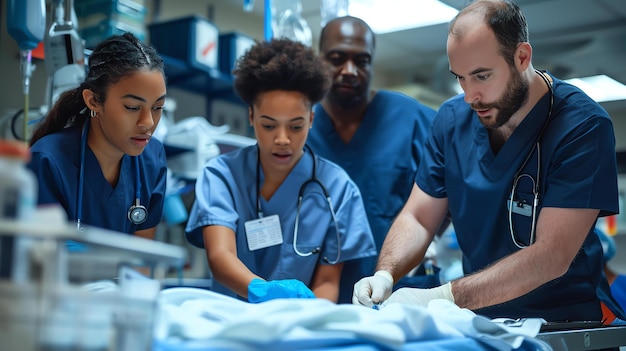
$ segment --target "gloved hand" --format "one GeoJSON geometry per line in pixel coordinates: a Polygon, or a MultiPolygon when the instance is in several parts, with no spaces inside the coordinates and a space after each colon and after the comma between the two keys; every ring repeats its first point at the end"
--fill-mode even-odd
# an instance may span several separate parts
{"type": "Polygon", "coordinates": [[[252,280],[248,286],[248,301],[252,303],[258,303],[279,298],[316,298],[313,293],[305,284],[298,280],[293,279],[266,281],[257,278],[252,280]]]}
{"type": "Polygon", "coordinates": [[[357,282],[354,286],[352,302],[354,304],[360,304],[369,307],[373,306],[375,304],[379,304],[389,297],[392,291],[393,283],[393,276],[388,272],[383,270],[379,270],[372,276],[363,278],[357,282]]]}
{"type": "Polygon", "coordinates": [[[454,303],[454,297],[451,288],[451,283],[449,282],[445,284],[434,288],[427,289],[413,288],[401,288],[397,290],[384,302],[383,307],[393,303],[399,303],[426,307],[431,300],[440,299],[446,299],[454,303]]]}

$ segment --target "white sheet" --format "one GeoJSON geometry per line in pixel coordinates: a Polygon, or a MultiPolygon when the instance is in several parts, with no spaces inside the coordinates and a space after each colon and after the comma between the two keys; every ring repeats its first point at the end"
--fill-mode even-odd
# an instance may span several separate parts
{"type": "Polygon", "coordinates": [[[550,350],[549,346],[534,338],[539,331],[541,321],[530,321],[515,328],[508,328],[476,314],[469,310],[460,308],[447,300],[433,300],[427,308],[394,304],[379,310],[348,304],[335,304],[323,299],[277,299],[258,304],[251,304],[207,290],[191,288],[171,288],[160,292],[160,305],[155,337],[159,342],[198,346],[204,344],[212,347],[235,348],[239,350],[256,349],[271,345],[272,350],[290,350],[360,343],[366,343],[397,350],[406,342],[472,337],[501,351],[518,349],[524,340],[531,340],[541,346],[540,350],[550,350]]]}

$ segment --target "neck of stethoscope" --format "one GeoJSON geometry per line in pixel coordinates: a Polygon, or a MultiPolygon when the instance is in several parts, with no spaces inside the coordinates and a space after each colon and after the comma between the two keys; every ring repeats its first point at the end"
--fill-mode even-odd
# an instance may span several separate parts
{"type": "MultiPolygon", "coordinates": [[[[256,177],[256,200],[257,214],[258,218],[262,218],[263,216],[260,199],[261,188],[260,183],[261,163],[260,154],[260,150],[257,145],[257,154],[256,177]]],[[[304,147],[303,157],[307,150],[311,154],[312,158],[312,175],[310,180],[316,181],[316,161],[315,156],[313,152],[307,144],[304,147]]],[[[301,187],[299,193],[299,197],[302,197],[303,193],[303,187],[301,187]]]]}
{"type": "Polygon", "coordinates": [[[87,138],[89,127],[90,121],[90,117],[87,116],[84,124],[81,137],[80,152],[80,162],[78,183],[77,196],[76,220],[78,229],[81,230],[82,212],[83,193],[84,187],[84,170],[85,156],[87,145],[87,138]]]}
{"type": "Polygon", "coordinates": [[[548,87],[549,101],[548,112],[545,120],[530,151],[521,166],[516,172],[513,179],[513,183],[509,199],[509,207],[508,212],[509,228],[512,241],[518,248],[523,249],[534,242],[538,209],[539,203],[539,194],[541,190],[540,182],[541,176],[541,143],[545,132],[552,118],[552,112],[554,101],[554,94],[551,82],[545,75],[546,73],[536,70],[536,72],[544,81],[548,87]],[[514,197],[517,182],[521,179],[523,170],[529,161],[535,150],[537,150],[537,169],[535,179],[527,175],[533,183],[533,198],[531,206],[531,227],[530,231],[529,244],[525,245],[518,242],[515,237],[512,218],[514,197]]]}
{"type": "MultiPolygon", "coordinates": [[[[80,147],[80,162],[78,183],[77,196],[76,221],[78,229],[82,229],[83,207],[84,185],[84,180],[86,152],[88,144],[88,134],[90,122],[90,117],[86,117],[82,131],[80,147]]],[[[141,191],[140,187],[139,162],[139,156],[134,156],[133,159],[135,194],[136,199],[140,198],[141,191]]]]}
{"type": "MultiPolygon", "coordinates": [[[[514,179],[516,179],[521,173],[525,166],[526,166],[535,150],[539,151],[538,152],[538,161],[540,161],[540,147],[543,137],[552,118],[552,112],[554,101],[554,94],[551,81],[546,77],[546,73],[538,70],[534,70],[542,79],[545,83],[548,89],[549,98],[549,102],[548,111],[546,119],[543,124],[531,149],[521,166],[515,174],[514,179]]],[[[536,188],[539,189],[539,179],[537,179],[535,183],[536,188]]],[[[538,164],[537,172],[539,175],[539,170],[540,164],[538,164]]]]}

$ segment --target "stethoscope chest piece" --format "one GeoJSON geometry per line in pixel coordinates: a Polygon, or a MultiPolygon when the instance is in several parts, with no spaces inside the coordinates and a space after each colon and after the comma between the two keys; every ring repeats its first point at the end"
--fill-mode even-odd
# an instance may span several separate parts
{"type": "Polygon", "coordinates": [[[139,199],[137,199],[135,204],[131,205],[131,206],[128,211],[127,217],[130,222],[136,225],[141,224],[146,221],[146,220],[148,216],[148,212],[145,206],[141,205],[140,206],[139,199]]]}

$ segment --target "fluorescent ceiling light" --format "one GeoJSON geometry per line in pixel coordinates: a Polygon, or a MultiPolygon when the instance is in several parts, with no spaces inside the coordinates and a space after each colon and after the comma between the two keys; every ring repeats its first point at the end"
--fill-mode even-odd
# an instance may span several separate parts
{"type": "Polygon", "coordinates": [[[605,75],[597,75],[595,76],[584,77],[565,80],[567,82],[576,86],[582,90],[593,99],[597,102],[620,100],[626,99],[626,86],[623,84],[605,75]]]}
{"type": "Polygon", "coordinates": [[[348,13],[352,16],[360,18],[366,22],[372,29],[375,33],[380,34],[443,23],[449,22],[459,11],[454,8],[449,6],[437,0],[351,0],[349,3],[348,13]]]}

